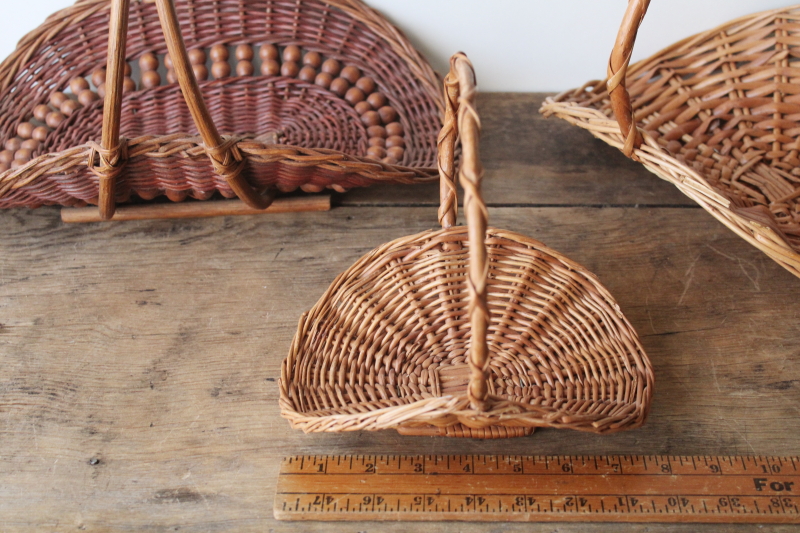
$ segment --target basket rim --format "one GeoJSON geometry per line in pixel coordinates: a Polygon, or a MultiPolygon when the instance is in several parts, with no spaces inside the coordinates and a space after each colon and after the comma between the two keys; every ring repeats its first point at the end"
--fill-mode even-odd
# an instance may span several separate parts
{"type": "MultiPolygon", "coordinates": [[[[393,51],[404,60],[442,113],[444,108],[440,92],[440,77],[412,44],[401,30],[392,24],[376,10],[366,5],[360,0],[318,0],[359,19],[378,36],[390,44],[393,51]]],[[[29,32],[20,39],[14,51],[0,63],[0,93],[5,92],[14,81],[17,75],[25,67],[32,57],[36,56],[47,42],[48,38],[73,24],[101,11],[111,11],[111,0],[77,0],[73,5],[59,10],[48,16],[40,25],[29,32]]]]}

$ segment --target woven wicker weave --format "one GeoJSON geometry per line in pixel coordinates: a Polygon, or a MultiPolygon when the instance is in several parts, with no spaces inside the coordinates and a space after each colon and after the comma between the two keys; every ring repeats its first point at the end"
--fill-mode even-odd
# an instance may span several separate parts
{"type": "Polygon", "coordinates": [[[205,200],[217,192],[228,197],[237,195],[254,207],[266,207],[273,191],[344,189],[380,182],[413,183],[435,179],[436,140],[444,107],[436,74],[403,35],[380,15],[357,0],[175,0],[82,0],[54,15],[20,42],[16,52],[0,66],[0,141],[9,151],[0,153],[0,207],[99,203],[105,219],[113,214],[115,202],[125,202],[132,193],[146,199],[165,194],[177,202],[189,196],[205,200]],[[340,65],[326,81],[320,71],[327,59],[340,65]],[[19,142],[30,137],[32,127],[38,127],[32,150],[20,149],[19,142]],[[280,72],[271,72],[265,54],[270,49],[283,56],[273,63],[280,72]],[[297,62],[285,59],[296,53],[297,62]]]}
{"type": "Polygon", "coordinates": [[[644,165],[660,177],[671,182],[728,227],[796,275],[800,276],[800,99],[797,82],[800,71],[800,7],[796,6],[753,14],[681,41],[628,68],[636,33],[650,1],[630,0],[609,64],[608,80],[591,82],[546,101],[541,111],[547,115],[553,114],[586,129],[644,165]]]}
{"type": "Polygon", "coordinates": [[[309,432],[396,429],[402,433],[490,438],[525,435],[542,426],[608,433],[641,425],[648,413],[653,386],[653,372],[635,333],[606,289],[584,268],[534,240],[512,232],[486,227],[487,211],[480,192],[482,170],[478,156],[479,120],[474,105],[474,72],[465,55],[454,56],[446,83],[446,117],[438,145],[442,198],[439,216],[443,229],[398,239],[367,254],[335,281],[311,311],[302,316],[288,357],[283,364],[280,385],[281,414],[296,428],[309,432]],[[468,227],[456,226],[456,194],[453,157],[457,128],[463,148],[460,182],[464,189],[468,227]]]}

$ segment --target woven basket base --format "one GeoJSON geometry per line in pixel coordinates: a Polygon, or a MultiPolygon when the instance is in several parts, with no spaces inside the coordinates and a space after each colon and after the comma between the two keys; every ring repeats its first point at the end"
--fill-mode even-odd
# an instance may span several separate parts
{"type": "Polygon", "coordinates": [[[444,427],[439,427],[431,425],[419,426],[401,426],[396,429],[398,433],[405,436],[441,436],[465,438],[486,439],[491,439],[510,438],[528,436],[534,433],[535,428],[531,427],[517,427],[495,426],[480,429],[470,428],[462,424],[456,424],[456,425],[444,427]]]}

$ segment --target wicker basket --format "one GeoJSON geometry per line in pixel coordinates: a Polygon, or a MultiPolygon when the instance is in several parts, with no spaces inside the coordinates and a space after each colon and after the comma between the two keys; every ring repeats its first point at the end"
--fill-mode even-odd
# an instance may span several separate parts
{"type": "Polygon", "coordinates": [[[644,165],[660,177],[671,182],[729,228],[796,275],[800,277],[800,101],[796,81],[800,73],[797,59],[800,10],[798,6],[768,11],[737,19],[714,29],[683,40],[628,68],[636,34],[650,0],[630,0],[609,64],[607,81],[594,81],[546,101],[541,112],[555,115],[586,129],[644,165]]]}
{"type": "Polygon", "coordinates": [[[0,138],[5,149],[0,155],[0,207],[99,203],[104,219],[113,215],[115,202],[124,202],[133,194],[148,200],[163,194],[176,202],[188,197],[207,199],[218,192],[227,197],[237,195],[253,207],[264,208],[277,191],[334,189],[338,191],[379,182],[412,183],[436,179],[435,144],[444,107],[436,74],[404,36],[378,13],[356,0],[177,0],[80,0],[77,4],[54,15],[20,42],[16,52],[0,66],[0,138]]]}
{"type": "Polygon", "coordinates": [[[486,227],[487,209],[480,192],[482,170],[478,156],[479,120],[474,105],[474,72],[465,55],[454,55],[446,82],[446,120],[438,142],[442,194],[439,216],[443,229],[398,239],[367,254],[336,280],[311,311],[302,316],[288,358],[283,362],[280,386],[281,413],[296,427],[308,432],[396,429],[402,433],[490,438],[519,436],[531,433],[534,427],[548,426],[603,433],[640,426],[648,413],[653,386],[652,369],[635,333],[606,289],[584,268],[534,240],[512,232],[486,227]],[[468,227],[454,226],[457,206],[453,156],[458,128],[463,149],[460,176],[468,227]]]}

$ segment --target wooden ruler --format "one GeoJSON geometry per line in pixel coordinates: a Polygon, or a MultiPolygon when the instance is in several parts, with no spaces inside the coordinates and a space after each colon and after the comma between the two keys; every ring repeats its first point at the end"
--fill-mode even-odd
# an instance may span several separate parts
{"type": "Polygon", "coordinates": [[[690,456],[560,456],[460,455],[454,456],[338,455],[334,456],[294,456],[283,459],[274,506],[275,517],[282,520],[398,520],[541,521],[702,522],[800,523],[800,457],[690,456]]]}

